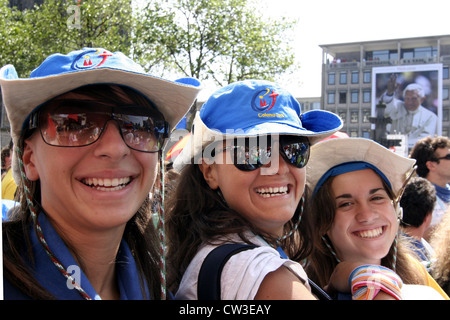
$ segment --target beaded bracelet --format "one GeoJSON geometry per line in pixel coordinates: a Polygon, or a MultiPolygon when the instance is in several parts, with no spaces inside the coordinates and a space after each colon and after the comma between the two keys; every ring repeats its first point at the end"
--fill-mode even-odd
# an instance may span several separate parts
{"type": "Polygon", "coordinates": [[[401,300],[401,288],[403,283],[400,277],[392,270],[382,266],[376,265],[363,265],[354,269],[350,275],[349,282],[353,300],[373,300],[380,291],[381,290],[392,296],[397,300],[401,300]]]}

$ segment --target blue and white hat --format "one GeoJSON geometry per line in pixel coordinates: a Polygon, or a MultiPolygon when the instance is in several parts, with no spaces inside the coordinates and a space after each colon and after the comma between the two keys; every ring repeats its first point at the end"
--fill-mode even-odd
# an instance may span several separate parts
{"type": "Polygon", "coordinates": [[[399,155],[370,139],[358,138],[334,138],[318,143],[311,148],[310,158],[307,167],[307,174],[306,183],[314,196],[328,178],[349,172],[367,169],[372,169],[390,186],[397,198],[402,194],[402,188],[407,180],[414,171],[415,160],[399,155]]]}
{"type": "Polygon", "coordinates": [[[32,72],[29,78],[19,78],[13,65],[6,65],[0,69],[0,83],[3,100],[11,126],[11,135],[15,144],[17,143],[22,131],[25,121],[32,112],[47,101],[62,94],[86,85],[105,84],[127,86],[137,91],[152,101],[159,111],[163,114],[171,129],[175,128],[194,102],[201,88],[198,80],[191,78],[187,78],[171,81],[150,75],[139,65],[120,52],[111,52],[102,48],[85,48],[81,50],[71,52],[66,55],[57,53],[50,56],[37,68],[32,72]]]}
{"type": "Polygon", "coordinates": [[[19,78],[13,65],[7,65],[0,69],[0,82],[3,99],[13,131],[13,136],[19,132],[24,121],[33,110],[47,101],[57,96],[85,85],[100,84],[111,84],[127,86],[137,91],[151,100],[169,123],[171,129],[175,128],[176,124],[180,121],[194,101],[200,89],[200,82],[192,78],[187,78],[171,81],[150,75],[139,65],[120,52],[111,52],[102,48],[85,48],[81,50],[71,52],[66,55],[60,54],[54,54],[50,56],[37,68],[31,74],[29,78],[19,78]]]}
{"type": "Polygon", "coordinates": [[[248,137],[278,134],[285,135],[305,136],[313,144],[331,135],[343,126],[342,120],[333,113],[321,110],[313,110],[302,114],[298,101],[286,90],[275,83],[262,80],[245,80],[233,83],[218,90],[208,99],[194,118],[191,137],[186,146],[174,162],[174,168],[180,170],[198,156],[206,146],[216,141],[239,137],[248,137]]]}

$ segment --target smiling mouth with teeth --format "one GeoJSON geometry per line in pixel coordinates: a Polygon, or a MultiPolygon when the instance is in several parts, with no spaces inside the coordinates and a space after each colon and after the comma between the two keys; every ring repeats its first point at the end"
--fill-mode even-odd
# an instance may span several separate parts
{"type": "Polygon", "coordinates": [[[276,187],[260,188],[256,189],[256,192],[260,195],[265,198],[274,197],[282,195],[286,195],[288,192],[288,187],[286,186],[282,186],[284,187],[276,187]]]}
{"type": "Polygon", "coordinates": [[[131,177],[125,177],[121,178],[87,178],[82,180],[82,183],[96,190],[103,191],[117,191],[122,189],[127,186],[130,182],[131,181],[131,177]]]}
{"type": "Polygon", "coordinates": [[[379,227],[373,229],[360,231],[354,232],[354,234],[361,238],[369,239],[378,237],[379,236],[383,233],[384,228],[383,227],[379,227]]]}

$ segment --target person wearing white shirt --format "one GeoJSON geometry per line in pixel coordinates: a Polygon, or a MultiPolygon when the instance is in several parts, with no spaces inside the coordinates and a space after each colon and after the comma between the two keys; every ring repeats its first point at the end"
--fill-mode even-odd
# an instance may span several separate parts
{"type": "Polygon", "coordinates": [[[392,123],[388,126],[387,131],[391,133],[405,134],[408,135],[408,146],[411,148],[415,143],[419,139],[436,134],[438,121],[437,115],[433,112],[422,106],[422,104],[425,99],[425,94],[423,89],[418,83],[411,83],[404,89],[403,94],[404,101],[394,98],[394,93],[398,85],[394,74],[390,79],[387,86],[387,91],[381,96],[381,101],[386,103],[385,115],[392,119],[392,123]]]}

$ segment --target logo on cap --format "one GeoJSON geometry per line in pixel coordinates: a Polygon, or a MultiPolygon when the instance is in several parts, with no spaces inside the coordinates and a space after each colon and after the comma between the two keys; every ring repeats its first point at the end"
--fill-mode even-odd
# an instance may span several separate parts
{"type": "Polygon", "coordinates": [[[258,112],[267,111],[268,111],[275,105],[277,97],[279,94],[274,91],[275,90],[270,91],[270,90],[271,89],[267,88],[256,92],[252,99],[251,104],[253,110],[258,112]]]}
{"type": "Polygon", "coordinates": [[[88,50],[83,52],[76,57],[71,65],[72,69],[78,70],[82,70],[99,67],[106,61],[108,57],[112,56],[113,54],[105,50],[94,49],[92,50],[88,50]]]}

